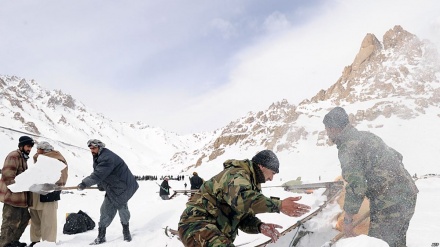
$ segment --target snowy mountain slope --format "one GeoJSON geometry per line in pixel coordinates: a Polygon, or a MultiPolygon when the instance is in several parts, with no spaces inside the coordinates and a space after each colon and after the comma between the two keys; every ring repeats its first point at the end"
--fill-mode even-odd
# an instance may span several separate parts
{"type": "Polygon", "coordinates": [[[421,41],[414,35],[404,30],[401,26],[396,26],[385,34],[381,43],[373,34],[367,34],[362,43],[361,48],[351,65],[345,68],[340,78],[329,89],[320,91],[316,96],[302,102],[297,106],[290,104],[285,100],[271,105],[267,110],[250,114],[230,123],[215,140],[207,144],[193,159],[193,163],[199,165],[198,169],[212,176],[212,165],[221,170],[221,162],[227,158],[238,149],[244,155],[240,158],[248,158],[261,148],[274,149],[286,164],[308,165],[312,169],[328,175],[330,179],[340,173],[335,148],[329,148],[322,121],[324,115],[332,108],[338,105],[345,107],[350,116],[351,122],[361,130],[368,130],[381,136],[389,145],[394,147],[404,155],[404,161],[410,172],[421,174],[440,171],[432,161],[438,159],[439,149],[435,143],[440,133],[439,129],[431,127],[433,122],[438,122],[440,117],[440,58],[438,53],[428,41],[421,41]],[[327,164],[315,164],[316,155],[325,155],[329,152],[333,153],[327,164]],[[331,174],[325,171],[332,169],[331,174]]]}
{"type": "MultiPolygon", "coordinates": [[[[70,164],[83,164],[85,159],[90,163],[90,153],[87,148],[86,143],[88,139],[95,138],[103,140],[109,148],[120,154],[132,168],[135,174],[147,175],[149,170],[156,170],[155,167],[160,167],[166,163],[174,153],[183,151],[190,148],[197,149],[197,145],[207,137],[203,134],[198,134],[183,136],[141,123],[125,123],[115,122],[98,113],[91,110],[68,95],[58,91],[49,91],[42,89],[34,80],[28,80],[14,76],[0,76],[0,93],[1,147],[0,155],[4,157],[16,147],[19,136],[25,134],[32,135],[37,141],[48,140],[67,157],[70,164]]],[[[79,170],[72,166],[73,171],[78,174],[90,173],[79,170]]]]}
{"type": "MultiPolygon", "coordinates": [[[[385,33],[382,43],[372,34],[367,34],[352,64],[344,69],[341,77],[326,90],[322,90],[313,97],[294,105],[285,100],[274,103],[267,109],[256,113],[251,112],[216,131],[183,136],[141,123],[117,123],[93,111],[60,91],[46,91],[35,82],[13,76],[0,76],[0,126],[33,134],[39,140],[49,140],[63,153],[72,165],[71,172],[80,178],[90,172],[90,166],[91,156],[84,142],[91,138],[99,138],[106,142],[107,146],[123,157],[137,175],[146,175],[159,170],[172,174],[197,170],[206,178],[218,172],[223,161],[230,158],[250,158],[259,150],[266,148],[274,150],[279,154],[282,164],[298,166],[306,165],[316,171],[316,176],[303,177],[314,182],[319,177],[331,179],[340,173],[335,148],[329,147],[322,122],[323,116],[335,105],[343,106],[350,113],[351,122],[360,129],[374,132],[403,154],[405,163],[412,174],[440,173],[433,162],[437,156],[436,138],[440,133],[431,123],[438,122],[440,114],[440,59],[438,53],[428,41],[422,41],[398,25],[385,33]],[[324,164],[316,156],[332,157],[324,164]],[[235,157],[238,152],[241,156],[235,157]]],[[[22,134],[0,127],[0,155],[4,156],[16,146],[16,140],[22,134]]],[[[291,179],[292,174],[283,174],[280,179],[291,179]]]]}

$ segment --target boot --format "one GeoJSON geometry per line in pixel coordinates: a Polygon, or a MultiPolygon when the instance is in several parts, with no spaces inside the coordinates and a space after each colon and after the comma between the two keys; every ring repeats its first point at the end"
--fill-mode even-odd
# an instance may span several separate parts
{"type": "Polygon", "coordinates": [[[89,244],[92,245],[96,245],[106,242],[106,237],[105,239],[106,232],[106,228],[100,227],[98,229],[98,237],[94,240],[95,241],[89,244]]]}
{"type": "Polygon", "coordinates": [[[124,241],[130,242],[132,239],[129,228],[129,223],[125,224],[122,224],[123,228],[123,233],[124,241]]]}

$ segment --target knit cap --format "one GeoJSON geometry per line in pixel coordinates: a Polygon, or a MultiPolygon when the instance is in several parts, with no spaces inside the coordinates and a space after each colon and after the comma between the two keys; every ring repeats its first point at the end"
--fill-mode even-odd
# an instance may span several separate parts
{"type": "Polygon", "coordinates": [[[276,155],[270,150],[263,150],[256,154],[252,159],[252,161],[254,164],[261,165],[275,172],[275,173],[279,173],[279,161],[276,155]]]}
{"type": "Polygon", "coordinates": [[[349,119],[348,115],[345,110],[341,107],[336,107],[326,114],[323,120],[325,127],[332,128],[345,128],[349,123],[349,119]]]}
{"type": "Polygon", "coordinates": [[[27,136],[21,136],[19,139],[18,147],[22,147],[26,145],[30,145],[32,146],[34,145],[34,141],[31,137],[27,136]]]}

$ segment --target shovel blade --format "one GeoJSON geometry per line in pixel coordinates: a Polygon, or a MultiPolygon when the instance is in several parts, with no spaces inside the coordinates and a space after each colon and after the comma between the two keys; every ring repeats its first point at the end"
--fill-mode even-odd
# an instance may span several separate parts
{"type": "Polygon", "coordinates": [[[30,191],[38,194],[45,195],[54,191],[59,190],[60,190],[60,188],[59,186],[55,184],[46,183],[44,184],[35,184],[30,187],[29,190],[30,191]]]}

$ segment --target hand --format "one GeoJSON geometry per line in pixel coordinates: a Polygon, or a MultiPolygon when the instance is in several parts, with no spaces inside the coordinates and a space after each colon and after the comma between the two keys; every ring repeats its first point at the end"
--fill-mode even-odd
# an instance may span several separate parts
{"type": "Polygon", "coordinates": [[[260,229],[259,229],[262,234],[270,238],[271,238],[271,242],[274,243],[278,240],[281,234],[279,232],[276,228],[282,228],[282,226],[274,224],[268,223],[263,223],[260,225],[260,229]]]}
{"type": "Polygon", "coordinates": [[[87,186],[83,183],[79,183],[81,184],[78,184],[77,189],[80,191],[84,190],[86,187],[87,186]]]}
{"type": "Polygon", "coordinates": [[[353,221],[353,215],[349,214],[346,213],[344,219],[343,231],[346,237],[352,237],[356,236],[356,235],[353,230],[354,230],[353,221]]]}
{"type": "Polygon", "coordinates": [[[297,197],[289,197],[284,199],[281,203],[281,207],[280,211],[285,214],[292,217],[298,217],[310,211],[310,207],[306,205],[297,203],[294,201],[297,201],[301,199],[301,195],[297,197]]]}

